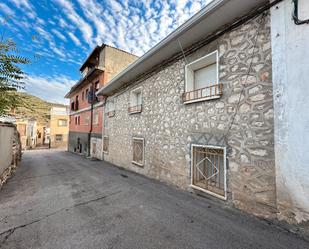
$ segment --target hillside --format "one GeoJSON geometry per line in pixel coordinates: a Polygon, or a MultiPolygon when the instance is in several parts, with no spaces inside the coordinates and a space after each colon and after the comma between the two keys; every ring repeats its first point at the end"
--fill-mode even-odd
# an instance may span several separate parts
{"type": "Polygon", "coordinates": [[[19,92],[18,94],[22,96],[27,106],[25,107],[20,107],[15,110],[15,114],[12,115],[14,115],[18,118],[19,117],[28,118],[32,118],[36,119],[39,123],[43,124],[49,121],[50,110],[52,106],[65,107],[65,105],[57,104],[48,102],[37,97],[26,93],[23,93],[19,92]]]}

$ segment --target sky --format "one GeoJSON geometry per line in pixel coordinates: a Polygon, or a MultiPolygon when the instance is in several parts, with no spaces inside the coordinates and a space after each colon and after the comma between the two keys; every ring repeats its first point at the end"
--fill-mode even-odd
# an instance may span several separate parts
{"type": "Polygon", "coordinates": [[[104,43],[141,56],[161,40],[205,6],[210,0],[71,0],[0,0],[0,34],[7,38],[12,38],[15,42],[20,53],[31,60],[30,64],[22,67],[27,74],[25,91],[48,101],[59,103],[67,103],[64,96],[71,86],[77,82],[80,77],[79,67],[84,61],[95,46],[104,43]]]}

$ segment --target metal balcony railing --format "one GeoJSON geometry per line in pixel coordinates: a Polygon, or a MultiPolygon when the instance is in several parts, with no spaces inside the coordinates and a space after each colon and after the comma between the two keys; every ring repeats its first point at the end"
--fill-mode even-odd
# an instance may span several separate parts
{"type": "Polygon", "coordinates": [[[107,112],[107,116],[110,117],[114,117],[115,115],[115,110],[107,112]]]}
{"type": "Polygon", "coordinates": [[[135,113],[139,113],[142,112],[142,105],[134,105],[136,106],[131,106],[128,108],[128,112],[131,114],[135,113]]]}
{"type": "Polygon", "coordinates": [[[206,87],[183,93],[182,98],[184,102],[186,102],[194,100],[205,99],[209,98],[218,97],[222,96],[223,85],[224,84],[221,83],[212,85],[206,87]]]}

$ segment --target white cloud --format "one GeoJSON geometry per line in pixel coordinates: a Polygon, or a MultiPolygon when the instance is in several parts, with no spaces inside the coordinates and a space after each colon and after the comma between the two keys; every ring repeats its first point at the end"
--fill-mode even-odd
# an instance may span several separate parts
{"type": "Polygon", "coordinates": [[[68,1],[64,0],[55,0],[62,6],[60,7],[64,8],[64,12],[69,20],[71,20],[76,27],[76,28],[80,29],[84,39],[87,43],[92,45],[92,41],[93,31],[90,25],[79,15],[77,13],[72,3],[68,1]]]}
{"type": "Polygon", "coordinates": [[[37,16],[36,12],[34,8],[28,0],[9,0],[14,4],[26,14],[29,18],[33,19],[37,18],[37,16]]]}
{"type": "Polygon", "coordinates": [[[81,42],[79,40],[72,32],[68,32],[69,37],[70,37],[77,46],[81,46],[81,42]]]}
{"type": "Polygon", "coordinates": [[[67,38],[59,31],[55,29],[51,29],[51,30],[57,37],[61,39],[61,40],[66,42],[67,40],[67,38]]]}
{"type": "Polygon", "coordinates": [[[25,90],[28,93],[39,97],[50,102],[57,103],[68,104],[68,100],[64,98],[65,95],[76,82],[76,81],[69,78],[65,76],[48,77],[29,75],[25,81],[26,85],[25,90]]]}
{"type": "Polygon", "coordinates": [[[9,8],[6,4],[2,3],[0,3],[0,10],[4,12],[6,15],[10,16],[14,16],[14,14],[15,14],[13,10],[9,8]]]}
{"type": "MultiPolygon", "coordinates": [[[[91,48],[96,44],[106,43],[139,55],[143,54],[197,12],[212,0],[180,0],[160,1],[142,0],[144,1],[124,0],[120,1],[116,0],[106,0],[104,6],[97,0],[77,0],[79,6],[87,20],[83,21],[92,24],[93,33],[88,42],[91,48]]],[[[64,8],[70,12],[78,7],[71,4],[63,4],[63,0],[57,0],[64,8]]],[[[74,23],[75,19],[69,18],[74,23]]]]}

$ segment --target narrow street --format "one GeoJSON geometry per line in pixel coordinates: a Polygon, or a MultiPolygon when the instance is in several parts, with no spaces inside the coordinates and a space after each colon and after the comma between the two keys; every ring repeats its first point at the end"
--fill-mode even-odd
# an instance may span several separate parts
{"type": "Polygon", "coordinates": [[[54,249],[77,248],[126,248],[130,249],[165,248],[192,248],[227,249],[236,248],[290,248],[309,248],[309,243],[284,230],[253,217],[228,208],[224,208],[222,203],[185,192],[144,177],[118,168],[102,161],[92,161],[70,153],[58,150],[37,150],[24,153],[22,163],[16,173],[0,191],[0,248],[27,248],[50,248],[54,249]]]}

